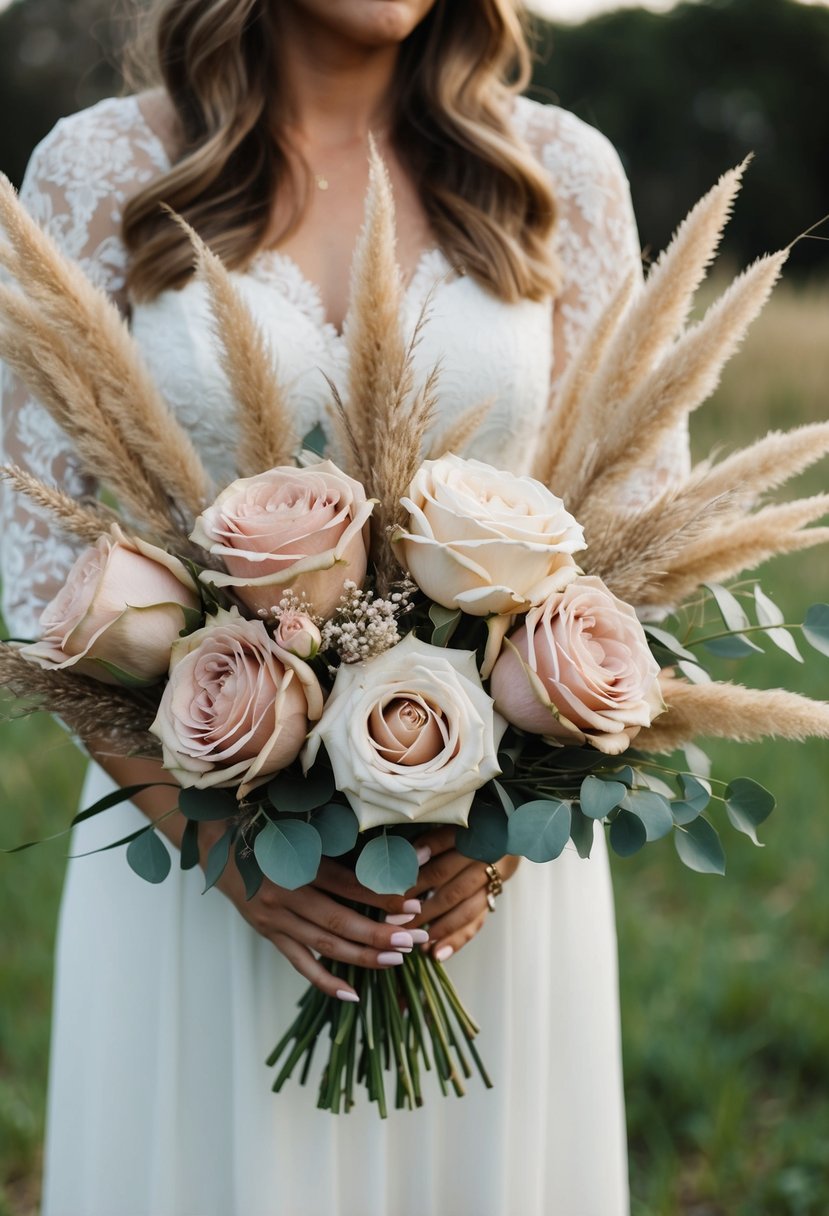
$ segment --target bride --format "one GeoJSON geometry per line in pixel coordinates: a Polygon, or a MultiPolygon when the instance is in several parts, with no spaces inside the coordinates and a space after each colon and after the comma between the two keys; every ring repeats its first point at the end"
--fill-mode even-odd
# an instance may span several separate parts
{"type": "MultiPolygon", "coordinates": [[[[342,908],[335,896],[355,893],[343,869],[330,861],[313,886],[289,893],[267,883],[249,904],[231,872],[203,897],[198,873],[177,871],[158,889],[136,879],[117,850],[73,860],[67,871],[59,931],[45,1163],[44,1216],[605,1216],[625,1216],[628,1200],[612,894],[603,837],[587,862],[570,850],[549,867],[503,858],[504,897],[488,912],[484,866],[459,856],[445,831],[432,834],[413,902],[362,894],[393,918],[380,924],[342,908]],[[313,1085],[272,1095],[263,1061],[308,980],[345,1000],[351,993],[325,969],[317,954],[375,967],[395,967],[410,948],[430,949],[448,963],[463,998],[482,1019],[481,1050],[496,1082],[491,1092],[472,1084],[462,1100],[430,1094],[426,1108],[381,1119],[366,1103],[340,1118],[316,1110],[313,1085]]],[[[486,398],[493,406],[469,453],[517,472],[527,468],[537,425],[568,360],[621,277],[640,264],[636,228],[620,160],[605,138],[571,114],[521,98],[529,62],[515,0],[160,0],[155,7],[156,86],[64,118],[32,155],[22,194],[31,212],[123,310],[159,387],[190,432],[217,484],[233,479],[233,405],[213,348],[203,287],[192,278],[188,240],[161,208],[162,201],[185,216],[225,260],[275,352],[301,435],[326,418],[326,375],[346,386],[350,261],[362,219],[369,132],[375,136],[393,181],[409,331],[428,298],[428,316],[414,357],[422,373],[441,361],[439,427],[486,398]]],[[[73,554],[24,500],[8,496],[4,508],[4,612],[14,636],[34,636],[40,609],[55,594],[73,554]]],[[[81,496],[95,486],[39,403],[7,377],[4,405],[5,456],[81,496]]],[[[154,790],[77,828],[71,852],[88,853],[177,805],[174,791],[154,790]]],[[[151,763],[114,758],[94,749],[82,797],[86,805],[114,787],[156,778],[151,763]]],[[[680,434],[647,484],[629,486],[628,505],[646,500],[687,458],[680,434]]],[[[162,825],[174,849],[184,821],[170,816],[162,825]]]]}

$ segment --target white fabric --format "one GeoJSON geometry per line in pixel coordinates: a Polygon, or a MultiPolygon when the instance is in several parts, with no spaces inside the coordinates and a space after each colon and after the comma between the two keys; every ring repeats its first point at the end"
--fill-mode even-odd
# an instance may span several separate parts
{"type": "MultiPolygon", "coordinates": [[[[463,996],[483,1024],[480,1047],[497,1085],[488,1093],[474,1080],[462,1101],[430,1093],[424,1111],[393,1113],[385,1124],[365,1104],[339,1119],[315,1110],[315,1088],[291,1086],[275,1098],[262,1062],[292,1014],[305,983],[216,890],[201,897],[201,872],[173,873],[161,887],[148,887],[130,872],[119,849],[69,863],[59,930],[43,1216],[532,1216],[626,1216],[628,1199],[612,896],[604,840],[598,837],[592,860],[581,862],[571,848],[550,867],[522,863],[480,936],[448,964],[463,996]]],[[[524,470],[550,387],[622,273],[640,260],[625,174],[608,140],[569,113],[523,100],[516,102],[514,126],[552,177],[560,208],[558,240],[566,287],[556,302],[505,304],[451,269],[440,251],[425,251],[405,296],[410,326],[431,291],[429,316],[416,354],[420,369],[442,357],[440,425],[486,397],[496,399],[485,430],[470,447],[475,456],[524,470]]],[[[125,256],[118,229],[124,200],[168,162],[134,98],[106,101],[60,123],[33,154],[22,196],[33,213],[123,308],[125,256]]],[[[131,310],[132,327],[162,390],[190,430],[217,484],[233,476],[233,413],[206,327],[202,287],[193,283],[131,310]]],[[[289,258],[263,252],[237,281],[272,342],[302,433],[325,416],[325,372],[344,385],[347,355],[343,340],[325,319],[318,292],[289,258]]],[[[34,636],[39,609],[54,593],[73,555],[34,509],[6,494],[2,524],[4,609],[15,636],[34,636]]],[[[5,386],[4,440],[7,456],[78,493],[90,489],[65,438],[36,401],[9,377],[5,386]]],[[[145,821],[128,806],[86,823],[74,833],[73,852],[91,850],[145,821]]],[[[679,432],[645,485],[630,486],[630,501],[642,501],[688,460],[685,436],[679,432]]],[[[82,798],[86,805],[110,788],[109,779],[93,765],[82,798]]]]}

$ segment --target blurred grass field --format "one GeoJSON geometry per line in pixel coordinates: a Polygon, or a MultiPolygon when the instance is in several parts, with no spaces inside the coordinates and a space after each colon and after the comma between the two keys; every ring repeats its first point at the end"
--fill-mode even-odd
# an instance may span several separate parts
{"type": "MultiPolygon", "coordinates": [[[[624,1045],[634,1216],[823,1216],[829,1209],[829,915],[828,744],[711,747],[717,777],[750,775],[776,792],[779,808],[761,830],[762,850],[723,826],[729,871],[725,879],[693,874],[681,867],[669,839],[614,867],[621,961],[624,1045]]],[[[52,953],[66,841],[57,841],[0,862],[0,1216],[32,1216],[36,1211],[47,1062],[52,953]]],[[[829,416],[829,290],[780,287],[743,348],[728,368],[721,388],[694,421],[696,455],[782,427],[829,416]]],[[[61,830],[72,815],[82,775],[82,759],[50,721],[5,722],[0,730],[0,846],[61,830]]],[[[829,599],[829,561],[817,550],[775,562],[763,573],[763,587],[795,622],[812,602],[829,599]]],[[[731,677],[768,688],[780,684],[818,697],[829,698],[829,661],[804,647],[805,666],[769,646],[767,657],[722,666],[731,677]]],[[[829,475],[825,462],[798,481],[803,494],[825,489],[829,475]]]]}

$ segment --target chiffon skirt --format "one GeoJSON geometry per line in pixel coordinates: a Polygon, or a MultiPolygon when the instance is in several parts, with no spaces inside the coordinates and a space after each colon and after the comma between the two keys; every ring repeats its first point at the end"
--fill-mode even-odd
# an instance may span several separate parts
{"type": "MultiPolygon", "coordinates": [[[[423,1109],[391,1112],[385,1122],[364,1098],[350,1114],[335,1116],[315,1109],[318,1060],[305,1089],[293,1080],[276,1096],[264,1060],[291,1019],[306,983],[216,889],[202,895],[203,873],[174,870],[161,886],[148,886],[127,867],[122,848],[69,862],[59,926],[47,1126],[43,1216],[627,1216],[628,1196],[613,903],[604,839],[597,834],[593,857],[583,862],[572,849],[551,865],[522,862],[477,939],[447,964],[462,997],[483,1026],[478,1042],[496,1087],[487,1091],[475,1076],[462,1099],[428,1088],[423,1109]]],[[[146,822],[130,804],[93,818],[75,830],[72,853],[94,849],[146,822]]],[[[113,788],[107,775],[91,764],[83,795],[84,807],[113,788]]]]}

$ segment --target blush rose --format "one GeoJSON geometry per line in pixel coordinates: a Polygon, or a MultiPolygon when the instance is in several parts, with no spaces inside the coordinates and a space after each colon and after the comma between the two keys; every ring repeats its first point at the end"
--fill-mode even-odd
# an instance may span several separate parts
{"type": "Polygon", "coordinates": [[[239,785],[239,799],[295,759],[305,741],[309,722],[321,716],[323,695],[311,667],[274,643],[261,620],[246,620],[233,608],[208,619],[207,625],[174,645],[169,679],[151,730],[162,742],[164,767],[174,774],[182,786],[223,787],[239,785]]]}
{"type": "Polygon", "coordinates": [[[528,732],[575,743],[588,743],[605,753],[615,755],[627,749],[641,728],[649,725],[664,708],[658,682],[659,668],[648,647],[646,635],[632,607],[615,597],[598,577],[581,576],[527,614],[524,624],[510,637],[492,671],[491,689],[498,710],[515,726],[528,732]]]}
{"type": "Polygon", "coordinates": [[[239,479],[223,490],[213,504],[197,518],[191,539],[223,561],[228,573],[207,570],[200,575],[205,582],[234,589],[240,600],[254,612],[271,608],[288,587],[298,596],[305,596],[318,616],[332,616],[348,579],[361,586],[367,570],[368,521],[374,506],[359,483],[343,473],[329,460],[305,468],[277,467],[253,477],[239,479]]]}
{"type": "Polygon", "coordinates": [[[71,568],[64,586],[40,617],[41,640],[20,648],[21,656],[46,669],[71,669],[105,683],[151,684],[166,675],[172,646],[188,622],[200,619],[200,599],[195,582],[183,564],[169,553],[140,539],[127,537],[116,524],[92,546],[81,553],[71,568]]]}

